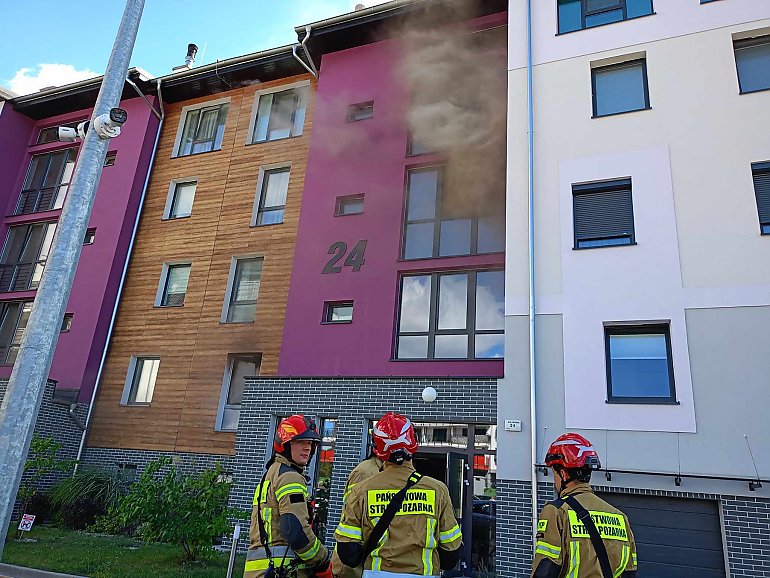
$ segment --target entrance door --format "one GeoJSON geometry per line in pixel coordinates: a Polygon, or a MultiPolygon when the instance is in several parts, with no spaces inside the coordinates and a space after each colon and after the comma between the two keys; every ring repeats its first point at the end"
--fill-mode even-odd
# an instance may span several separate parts
{"type": "Polygon", "coordinates": [[[471,541],[468,521],[469,501],[472,497],[468,489],[469,485],[468,474],[469,467],[466,454],[451,451],[447,453],[446,481],[455,516],[459,523],[464,537],[463,546],[459,567],[462,575],[466,575],[470,559],[471,541]]]}

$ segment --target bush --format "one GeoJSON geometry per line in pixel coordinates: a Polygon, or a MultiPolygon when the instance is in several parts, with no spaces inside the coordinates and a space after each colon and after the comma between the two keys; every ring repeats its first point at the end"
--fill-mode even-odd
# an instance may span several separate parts
{"type": "Polygon", "coordinates": [[[84,529],[93,524],[98,517],[104,515],[109,509],[117,506],[120,497],[127,492],[127,485],[122,479],[118,471],[95,468],[86,468],[78,470],[75,475],[60,481],[52,490],[50,494],[51,503],[56,510],[56,520],[57,524],[76,530],[84,529]]]}
{"type": "Polygon", "coordinates": [[[24,513],[32,514],[36,516],[35,523],[38,524],[50,520],[52,517],[53,512],[49,497],[43,493],[37,493],[31,497],[27,503],[26,511],[24,513]]]}
{"type": "Polygon", "coordinates": [[[97,522],[95,529],[129,531],[147,542],[167,542],[182,545],[185,561],[197,560],[204,552],[209,551],[215,539],[229,530],[228,516],[241,517],[241,513],[226,508],[232,482],[226,480],[220,465],[195,475],[184,475],[171,464],[171,458],[161,458],[150,463],[137,481],[132,485],[128,494],[120,498],[117,506],[110,509],[106,516],[97,522]]]}

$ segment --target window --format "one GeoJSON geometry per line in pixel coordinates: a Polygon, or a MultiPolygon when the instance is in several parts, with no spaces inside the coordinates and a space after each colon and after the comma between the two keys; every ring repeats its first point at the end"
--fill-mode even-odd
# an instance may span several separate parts
{"type": "Polygon", "coordinates": [[[458,273],[440,273],[404,276],[401,283],[401,295],[396,358],[401,359],[479,359],[502,358],[504,354],[504,271],[479,271],[458,273]]]}
{"type": "Polygon", "coordinates": [[[162,289],[160,298],[160,302],[155,304],[163,307],[176,307],[183,306],[186,294],[189,278],[191,268],[191,264],[164,264],[163,272],[161,276],[161,285],[162,289]]]}
{"type": "Polygon", "coordinates": [[[15,214],[27,214],[58,209],[62,207],[74,171],[77,149],[70,148],[63,150],[33,156],[29,167],[16,209],[15,214]]]}
{"type": "Polygon", "coordinates": [[[617,180],[587,184],[573,185],[574,249],[635,244],[633,216],[633,206],[631,192],[631,179],[621,179],[617,180]]]}
{"type": "Polygon", "coordinates": [[[56,222],[14,226],[10,227],[4,248],[0,257],[0,292],[22,291],[37,288],[40,282],[45,264],[52,244],[56,228],[56,222]]]}
{"type": "Polygon", "coordinates": [[[218,430],[237,431],[243,393],[245,385],[245,378],[258,375],[260,370],[261,356],[256,354],[239,354],[229,356],[228,364],[223,383],[223,389],[218,430]]]}
{"type": "Polygon", "coordinates": [[[407,187],[407,202],[403,251],[403,259],[413,259],[476,254],[503,251],[505,240],[504,201],[502,193],[499,202],[486,203],[485,212],[479,215],[479,203],[469,204],[464,190],[459,187],[444,186],[445,167],[426,168],[409,171],[407,187]]]}
{"type": "Polygon", "coordinates": [[[258,192],[259,196],[256,219],[253,220],[252,225],[262,225],[279,224],[283,222],[290,174],[290,167],[281,167],[261,170],[258,185],[258,192]]]}
{"type": "Polygon", "coordinates": [[[183,116],[184,126],[178,148],[177,156],[184,156],[208,152],[220,149],[223,139],[225,124],[229,103],[225,102],[186,110],[183,116]]]}
{"type": "Polygon", "coordinates": [[[72,325],[73,315],[72,313],[64,313],[63,319],[61,327],[60,332],[66,332],[70,331],[72,325]]]}
{"type": "Polygon", "coordinates": [[[62,124],[50,127],[44,128],[39,131],[36,143],[37,145],[50,143],[59,141],[58,133],[59,127],[65,127],[77,129],[78,125],[86,119],[82,119],[77,121],[62,124]]]}
{"type": "Polygon", "coordinates": [[[324,317],[323,322],[328,324],[347,323],[351,323],[353,315],[353,301],[345,301],[341,302],[326,302],[324,310],[324,317]]]}
{"type": "Polygon", "coordinates": [[[256,306],[258,296],[263,262],[262,258],[241,258],[235,259],[231,272],[231,282],[226,303],[223,321],[228,323],[235,322],[253,322],[255,318],[256,306]]]}
{"type": "Polygon", "coordinates": [[[33,301],[26,301],[22,302],[4,302],[0,303],[0,364],[5,365],[11,365],[15,362],[22,339],[33,305],[33,301]]]}
{"type": "Polygon", "coordinates": [[[558,10],[558,33],[564,33],[640,17],[653,13],[652,0],[557,0],[558,10]]]}
{"type": "Polygon", "coordinates": [[[259,93],[257,97],[256,116],[251,141],[255,143],[282,139],[301,135],[303,132],[309,86],[305,85],[299,87],[264,93],[259,93]]]}
{"type": "Polygon", "coordinates": [[[335,216],[340,216],[360,214],[363,213],[364,207],[364,197],[363,193],[358,195],[354,195],[341,197],[337,197],[335,212],[335,216]]]}
{"type": "Polygon", "coordinates": [[[650,108],[646,66],[646,59],[639,59],[608,66],[592,68],[593,117],[599,117],[646,109],[650,108]]]}
{"type": "Polygon", "coordinates": [[[96,228],[88,228],[85,234],[84,238],[83,245],[90,245],[94,243],[96,231],[96,228]]]}
{"type": "Polygon", "coordinates": [[[348,106],[347,121],[350,122],[358,121],[373,118],[373,113],[374,101],[369,101],[367,102],[359,103],[348,106]]]}
{"type": "Polygon", "coordinates": [[[734,40],[734,50],[741,94],[755,92],[770,89],[770,36],[763,37],[734,40]]]}
{"type": "Polygon", "coordinates": [[[103,166],[106,167],[110,167],[115,165],[117,155],[117,151],[111,151],[106,154],[103,166]]]}
{"type": "Polygon", "coordinates": [[[760,227],[762,235],[770,235],[770,162],[756,163],[752,165],[752,173],[760,223],[760,227]]]}
{"type": "Polygon", "coordinates": [[[160,363],[160,357],[132,357],[129,367],[126,386],[124,393],[123,405],[146,405],[150,403],[152,399],[160,363]]]}
{"type": "Polygon", "coordinates": [[[198,181],[192,180],[187,181],[172,181],[164,213],[164,219],[172,219],[190,216],[198,181]]]}
{"type": "Polygon", "coordinates": [[[415,156],[434,153],[436,152],[433,148],[422,142],[410,131],[408,138],[407,156],[415,156]]]}
{"type": "Polygon", "coordinates": [[[621,326],[605,326],[605,341],[608,395],[608,402],[650,403],[676,403],[669,327],[666,323],[655,325],[621,326]]]}

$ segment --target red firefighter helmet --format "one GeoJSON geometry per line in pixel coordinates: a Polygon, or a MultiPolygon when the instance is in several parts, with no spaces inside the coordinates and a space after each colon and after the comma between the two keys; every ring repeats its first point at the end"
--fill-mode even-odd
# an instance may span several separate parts
{"type": "Polygon", "coordinates": [[[283,453],[287,448],[287,443],[298,440],[310,440],[317,443],[321,441],[315,422],[309,417],[302,415],[293,415],[282,420],[277,427],[274,440],[274,448],[276,452],[283,453]]]}
{"type": "Polygon", "coordinates": [[[573,433],[565,433],[557,438],[550,446],[546,455],[545,461],[545,465],[549,467],[560,466],[566,469],[574,469],[588,467],[591,469],[600,469],[601,465],[598,454],[593,448],[592,443],[579,434],[573,433]]]}
{"type": "Polygon", "coordinates": [[[418,445],[413,427],[409,418],[399,414],[389,412],[382,417],[373,428],[373,450],[376,456],[384,461],[388,461],[394,456],[410,457],[416,452],[418,445]]]}

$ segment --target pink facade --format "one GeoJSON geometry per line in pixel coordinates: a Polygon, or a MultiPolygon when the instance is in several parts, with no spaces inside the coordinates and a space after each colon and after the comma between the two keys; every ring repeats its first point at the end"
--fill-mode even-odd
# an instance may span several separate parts
{"type": "Polygon", "coordinates": [[[503,360],[395,360],[395,338],[399,304],[399,279],[405,273],[503,267],[504,253],[404,261],[400,259],[407,171],[413,167],[437,165],[442,161],[437,155],[407,156],[408,141],[407,112],[409,96],[399,77],[400,46],[398,41],[388,40],[323,55],[314,120],[279,367],[280,376],[502,376],[503,360]],[[340,273],[321,273],[333,255],[327,252],[335,241],[347,244],[346,258],[361,240],[366,240],[364,263],[357,272],[339,260],[340,273]],[[322,324],[325,302],[354,301],[353,322],[345,324],[322,324]],[[337,197],[364,194],[363,214],[335,216],[337,197]],[[374,101],[373,118],[347,123],[349,105],[374,101]]]}
{"type": "MultiPolygon", "coordinates": [[[[109,150],[117,153],[114,165],[104,168],[88,227],[96,230],[93,242],[83,247],[71,295],[66,311],[73,315],[71,329],[60,334],[49,378],[56,380],[59,388],[80,390],[79,401],[88,401],[94,386],[120,281],[157,131],[158,121],[144,101],[138,97],[123,101],[120,106],[128,112],[128,119],[119,138],[111,140],[109,150]]],[[[6,242],[9,226],[57,220],[61,210],[14,215],[21,190],[33,155],[80,146],[76,143],[51,142],[47,144],[35,145],[40,129],[88,118],[92,111],[82,110],[35,121],[12,109],[8,102],[0,115],[0,137],[4,154],[0,156],[0,202],[6,209],[0,226],[0,239],[6,242]]],[[[0,292],[0,302],[34,299],[33,291],[0,292]]],[[[9,377],[13,365],[0,365],[0,379],[9,377]]]]}

